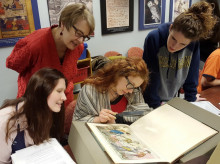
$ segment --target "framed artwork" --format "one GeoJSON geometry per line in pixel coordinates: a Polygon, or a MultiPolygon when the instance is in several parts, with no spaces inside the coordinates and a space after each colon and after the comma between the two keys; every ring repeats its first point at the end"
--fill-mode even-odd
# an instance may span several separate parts
{"type": "Polygon", "coordinates": [[[34,31],[41,28],[40,23],[37,1],[35,0],[1,0],[0,3],[0,47],[14,46],[18,40],[28,35],[34,31]]]}
{"type": "MultiPolygon", "coordinates": [[[[47,0],[48,5],[48,9],[50,21],[50,25],[59,24],[59,19],[61,12],[63,9],[64,8],[68,5],[78,3],[84,3],[92,14],[93,12],[93,0],[64,0],[66,1],[58,0],[47,0]]],[[[90,35],[93,36],[94,36],[94,34],[94,33],[90,35]]]]}
{"type": "Polygon", "coordinates": [[[164,23],[165,19],[165,0],[139,0],[139,30],[142,30],[151,28],[155,28],[162,23],[164,23]]]}
{"type": "Polygon", "coordinates": [[[47,0],[48,4],[48,8],[50,20],[50,24],[52,25],[57,24],[59,24],[59,19],[61,12],[63,9],[64,8],[68,5],[78,3],[84,3],[90,11],[92,14],[93,12],[93,3],[92,1],[94,0],[47,0]]]}
{"type": "Polygon", "coordinates": [[[122,32],[133,31],[133,23],[134,5],[134,1],[132,0],[100,0],[101,16],[102,35],[107,34],[117,33],[122,32]]]}
{"type": "Polygon", "coordinates": [[[171,22],[175,21],[174,20],[178,15],[186,10],[191,6],[192,0],[171,0],[170,2],[170,6],[169,21],[171,22]]]}

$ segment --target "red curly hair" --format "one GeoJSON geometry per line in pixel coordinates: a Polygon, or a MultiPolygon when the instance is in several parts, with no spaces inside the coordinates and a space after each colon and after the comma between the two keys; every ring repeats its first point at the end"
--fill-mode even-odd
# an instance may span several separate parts
{"type": "Polygon", "coordinates": [[[97,71],[95,74],[85,80],[84,84],[89,84],[94,85],[97,89],[98,91],[103,93],[107,91],[111,85],[116,85],[120,77],[132,76],[136,77],[137,76],[141,77],[144,81],[140,87],[142,90],[143,91],[144,91],[148,83],[149,79],[149,72],[147,68],[147,66],[143,59],[139,58],[125,58],[121,59],[117,59],[113,60],[113,62],[108,63],[102,68],[98,70],[97,71]]]}

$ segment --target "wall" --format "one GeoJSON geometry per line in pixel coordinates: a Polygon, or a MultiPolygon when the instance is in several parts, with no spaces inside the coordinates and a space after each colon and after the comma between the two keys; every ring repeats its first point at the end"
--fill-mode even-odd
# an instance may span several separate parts
{"type": "MultiPolygon", "coordinates": [[[[135,46],[143,48],[144,40],[146,36],[152,30],[148,30],[138,31],[138,12],[139,0],[134,0],[134,30],[131,32],[126,32],[115,34],[101,36],[101,27],[100,4],[100,0],[93,0],[93,11],[95,19],[96,26],[95,31],[95,35],[92,39],[88,41],[88,48],[92,56],[102,55],[106,52],[112,50],[117,51],[126,57],[127,51],[130,47],[135,46]]],[[[12,51],[13,47],[0,48],[0,78],[1,76],[0,85],[0,106],[4,100],[10,98],[15,98],[17,93],[17,78],[18,74],[14,71],[6,68],[5,65],[5,61],[12,51]]],[[[47,0],[38,0],[38,6],[40,15],[41,27],[49,27],[49,20],[47,6],[47,0]]],[[[167,0],[166,3],[166,15],[165,20],[167,23],[169,16],[169,1],[167,0]]],[[[200,0],[192,0],[193,4],[194,3],[200,0]]]]}

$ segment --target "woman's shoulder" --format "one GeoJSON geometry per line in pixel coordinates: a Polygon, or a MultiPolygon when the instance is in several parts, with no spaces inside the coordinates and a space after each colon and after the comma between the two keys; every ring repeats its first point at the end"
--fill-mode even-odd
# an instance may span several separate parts
{"type": "MultiPolygon", "coordinates": [[[[8,116],[9,115],[13,112],[15,111],[15,106],[7,106],[9,107],[2,108],[0,111],[0,117],[8,116]]],[[[0,120],[1,120],[1,119],[0,118],[0,120]]]]}
{"type": "MultiPolygon", "coordinates": [[[[11,105],[9,106],[8,106],[4,108],[0,109],[0,122],[3,120],[7,120],[8,119],[15,113],[16,109],[16,105],[11,105]]],[[[23,106],[24,102],[22,101],[21,103],[20,101],[17,108],[19,109],[23,106]]]]}
{"type": "Polygon", "coordinates": [[[0,128],[1,130],[5,129],[5,128],[7,124],[8,119],[11,117],[15,110],[15,106],[10,106],[6,107],[0,110],[0,128]]]}
{"type": "Polygon", "coordinates": [[[22,39],[21,39],[17,42],[16,47],[20,48],[24,47],[22,48],[32,48],[36,46],[36,45],[40,45],[44,44],[47,39],[48,38],[52,38],[52,35],[51,28],[47,27],[48,28],[43,28],[35,31],[30,34],[22,39]]]}
{"type": "Polygon", "coordinates": [[[156,48],[158,46],[164,46],[162,45],[166,44],[169,33],[169,31],[170,23],[163,23],[165,24],[161,24],[157,29],[153,30],[150,32],[149,33],[146,38],[147,39],[154,44],[155,44],[156,48]]]}
{"type": "Polygon", "coordinates": [[[211,56],[215,56],[220,57],[220,47],[218,48],[209,55],[211,56]]]}
{"type": "Polygon", "coordinates": [[[82,91],[83,90],[87,92],[93,92],[97,90],[98,89],[94,88],[96,87],[90,84],[86,84],[82,87],[82,91]]]}
{"type": "MultiPolygon", "coordinates": [[[[35,40],[34,39],[38,38],[42,38],[40,37],[45,36],[45,34],[51,33],[52,35],[52,31],[51,27],[46,27],[48,28],[44,28],[36,30],[24,38],[35,40]]],[[[37,41],[36,39],[35,41],[37,41]]]]}
{"type": "Polygon", "coordinates": [[[103,93],[98,90],[94,85],[90,84],[86,84],[82,87],[82,91],[80,92],[84,92],[83,93],[94,97],[95,96],[105,96],[106,94],[107,93],[103,93]]]}

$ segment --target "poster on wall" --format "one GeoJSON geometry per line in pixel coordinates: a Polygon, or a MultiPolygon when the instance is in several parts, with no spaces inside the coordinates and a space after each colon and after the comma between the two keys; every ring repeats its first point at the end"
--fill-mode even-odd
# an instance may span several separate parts
{"type": "Polygon", "coordinates": [[[162,23],[164,23],[165,19],[165,0],[139,0],[139,30],[142,30],[151,28],[155,28],[162,23]]]}
{"type": "Polygon", "coordinates": [[[173,22],[175,18],[183,12],[187,10],[191,5],[192,1],[191,3],[191,0],[171,0],[170,3],[170,8],[169,21],[172,22],[173,22]]]}
{"type": "Polygon", "coordinates": [[[14,46],[18,40],[28,35],[34,31],[38,29],[40,29],[40,23],[38,10],[37,1],[35,0],[1,0],[0,3],[0,47],[14,46]]]}
{"type": "Polygon", "coordinates": [[[100,0],[101,16],[102,34],[107,34],[116,33],[120,32],[133,31],[133,19],[134,1],[132,0],[100,0]]]}
{"type": "Polygon", "coordinates": [[[51,25],[58,24],[59,24],[59,19],[61,12],[67,5],[77,3],[84,3],[90,11],[92,14],[93,12],[93,3],[92,1],[94,0],[48,0],[48,8],[49,12],[50,22],[51,25]]]}

